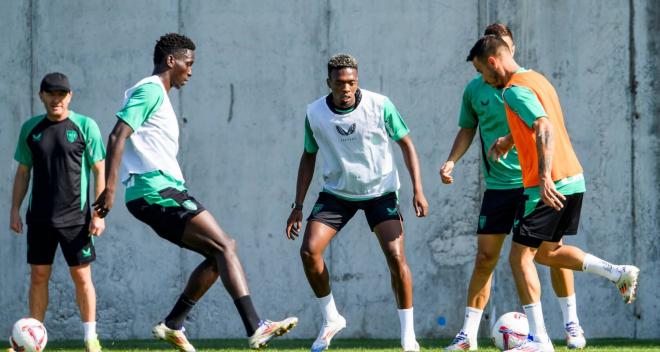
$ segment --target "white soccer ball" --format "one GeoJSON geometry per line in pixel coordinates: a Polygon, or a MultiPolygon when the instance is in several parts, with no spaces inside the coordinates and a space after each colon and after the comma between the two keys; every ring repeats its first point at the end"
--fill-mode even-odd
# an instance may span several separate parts
{"type": "Polygon", "coordinates": [[[9,340],[11,347],[17,352],[39,352],[44,351],[47,341],[47,332],[45,326],[38,320],[31,318],[24,318],[17,321],[14,325],[12,330],[12,334],[9,340]]]}
{"type": "Polygon", "coordinates": [[[510,312],[504,314],[497,320],[492,328],[491,335],[493,342],[497,348],[503,351],[514,348],[526,340],[529,332],[528,322],[525,314],[517,312],[510,312]]]}

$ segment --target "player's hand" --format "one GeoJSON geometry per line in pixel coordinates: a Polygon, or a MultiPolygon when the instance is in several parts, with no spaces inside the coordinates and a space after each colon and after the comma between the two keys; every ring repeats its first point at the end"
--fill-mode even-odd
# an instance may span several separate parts
{"type": "Polygon", "coordinates": [[[16,210],[12,209],[10,215],[10,229],[17,233],[18,234],[22,233],[23,227],[23,225],[19,210],[17,208],[16,210]]]}
{"type": "Polygon", "coordinates": [[[510,134],[509,135],[502,137],[497,138],[491,146],[488,151],[488,158],[495,161],[499,161],[507,157],[508,153],[514,146],[513,140],[510,134]]]}
{"type": "Polygon", "coordinates": [[[299,235],[300,231],[302,227],[302,210],[298,209],[292,209],[291,213],[288,219],[286,228],[285,233],[288,239],[295,240],[299,235]]]}
{"type": "Polygon", "coordinates": [[[98,216],[93,216],[90,223],[89,228],[89,235],[92,236],[97,236],[97,237],[101,235],[105,228],[105,220],[102,218],[98,216]]]}
{"type": "Polygon", "coordinates": [[[566,197],[556,190],[554,182],[549,178],[542,178],[540,181],[540,194],[541,198],[546,205],[551,207],[558,211],[562,209],[564,205],[563,205],[562,201],[566,201],[566,197]]]}
{"type": "Polygon", "coordinates": [[[450,184],[453,183],[453,178],[451,175],[452,172],[455,164],[453,161],[448,160],[441,166],[439,174],[440,174],[442,183],[446,184],[450,184]]]}
{"type": "Polygon", "coordinates": [[[103,218],[107,216],[109,212],[113,205],[115,193],[114,195],[114,190],[107,188],[105,188],[99,195],[97,199],[93,204],[94,209],[100,218],[103,218]]]}
{"type": "Polygon", "coordinates": [[[423,193],[421,192],[416,192],[413,197],[413,207],[415,211],[417,217],[424,217],[428,215],[429,207],[428,203],[423,193]]]}

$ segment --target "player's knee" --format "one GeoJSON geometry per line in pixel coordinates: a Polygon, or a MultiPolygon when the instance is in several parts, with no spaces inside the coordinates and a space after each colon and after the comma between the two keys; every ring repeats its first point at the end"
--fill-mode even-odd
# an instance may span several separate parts
{"type": "Polygon", "coordinates": [[[40,286],[47,285],[49,281],[49,275],[39,274],[34,274],[32,275],[31,276],[31,284],[34,286],[40,286]]]}
{"type": "Polygon", "coordinates": [[[86,273],[82,273],[72,272],[71,275],[72,280],[76,286],[77,287],[93,286],[92,280],[90,275],[86,273]]]}
{"type": "Polygon", "coordinates": [[[50,277],[50,271],[42,270],[32,270],[31,273],[31,284],[34,285],[47,285],[49,281],[50,277]]]}
{"type": "Polygon", "coordinates": [[[93,289],[94,287],[91,278],[87,277],[79,277],[74,276],[72,279],[76,288],[81,289],[93,289]]]}
{"type": "Polygon", "coordinates": [[[387,260],[390,265],[394,265],[398,267],[401,267],[406,265],[406,259],[405,255],[401,249],[395,248],[396,249],[391,249],[387,250],[385,254],[387,260]]]}
{"type": "Polygon", "coordinates": [[[499,255],[495,253],[487,251],[478,251],[476,256],[475,267],[479,270],[492,270],[495,266],[499,258],[499,255]]]}
{"type": "Polygon", "coordinates": [[[539,264],[543,265],[548,266],[553,263],[552,262],[552,253],[545,251],[539,250],[536,254],[534,258],[534,261],[539,264]]]}
{"type": "Polygon", "coordinates": [[[309,248],[304,246],[300,248],[300,255],[302,260],[304,264],[312,264],[316,262],[320,256],[309,248]]]}
{"type": "Polygon", "coordinates": [[[512,250],[509,255],[509,262],[510,266],[513,271],[518,271],[522,269],[524,267],[525,263],[525,259],[521,252],[514,251],[512,250]]]}
{"type": "Polygon", "coordinates": [[[214,258],[218,256],[234,256],[237,250],[237,245],[235,239],[228,238],[218,243],[214,243],[212,247],[211,254],[211,258],[214,258]]]}
{"type": "Polygon", "coordinates": [[[303,262],[308,262],[313,259],[313,254],[309,249],[303,248],[301,246],[300,252],[300,256],[303,262]]]}
{"type": "Polygon", "coordinates": [[[534,258],[534,261],[538,264],[545,266],[549,266],[551,265],[551,261],[546,257],[538,256],[534,258]]]}

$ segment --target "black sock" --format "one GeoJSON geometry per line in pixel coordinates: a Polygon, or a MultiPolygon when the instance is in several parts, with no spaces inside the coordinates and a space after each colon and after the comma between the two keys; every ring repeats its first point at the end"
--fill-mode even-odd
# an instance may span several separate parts
{"type": "Polygon", "coordinates": [[[177,301],[172,310],[169,314],[165,319],[165,324],[168,328],[178,330],[182,330],[184,320],[196,303],[196,302],[188,298],[182,294],[177,301]]]}
{"type": "Polygon", "coordinates": [[[251,299],[250,295],[247,295],[234,300],[234,303],[240,315],[245,327],[247,336],[249,337],[253,335],[257,329],[260,321],[260,319],[255,309],[251,299]]]}

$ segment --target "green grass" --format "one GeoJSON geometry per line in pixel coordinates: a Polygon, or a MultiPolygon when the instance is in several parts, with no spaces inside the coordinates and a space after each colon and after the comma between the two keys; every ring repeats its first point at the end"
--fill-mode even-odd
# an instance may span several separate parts
{"type": "MultiPolygon", "coordinates": [[[[626,351],[637,352],[660,351],[660,340],[603,339],[593,339],[588,341],[588,345],[585,351],[626,351]]],[[[336,339],[333,343],[329,351],[353,352],[357,351],[378,352],[400,352],[399,340],[336,339]]],[[[163,342],[147,340],[112,341],[102,340],[103,350],[110,352],[137,352],[141,351],[160,352],[171,352],[175,351],[163,342]]],[[[221,352],[248,351],[246,340],[242,339],[226,339],[221,340],[196,340],[192,341],[198,352],[221,352]]],[[[309,351],[312,340],[285,340],[274,340],[266,351],[309,351]]],[[[78,352],[83,351],[81,341],[52,341],[47,345],[46,352],[78,352]]],[[[419,341],[422,347],[422,351],[441,351],[444,346],[449,343],[449,339],[424,339],[419,341]]],[[[498,352],[487,339],[479,341],[481,347],[478,351],[489,352],[498,352]]],[[[562,341],[555,341],[555,351],[568,351],[562,341]]]]}

